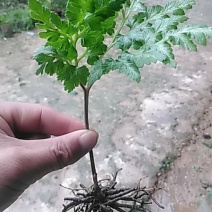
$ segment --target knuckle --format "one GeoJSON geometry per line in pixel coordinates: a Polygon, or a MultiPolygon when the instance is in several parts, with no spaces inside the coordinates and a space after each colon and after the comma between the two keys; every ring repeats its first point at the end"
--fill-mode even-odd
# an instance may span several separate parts
{"type": "Polygon", "coordinates": [[[70,164],[71,160],[71,152],[70,152],[71,150],[67,148],[66,144],[63,142],[54,142],[50,148],[49,150],[51,155],[52,155],[54,161],[55,159],[57,163],[57,165],[56,169],[60,169],[65,167],[66,166],[70,164]]]}

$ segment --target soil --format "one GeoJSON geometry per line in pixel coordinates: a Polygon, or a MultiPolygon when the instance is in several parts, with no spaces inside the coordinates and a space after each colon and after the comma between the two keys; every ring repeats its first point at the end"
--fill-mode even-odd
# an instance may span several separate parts
{"type": "Polygon", "coordinates": [[[165,173],[158,173],[158,181],[157,186],[158,186],[166,190],[163,195],[156,195],[157,199],[161,203],[166,206],[165,210],[155,209],[152,211],[179,212],[212,212],[212,107],[209,107],[204,113],[202,117],[199,119],[198,123],[193,126],[195,132],[192,137],[191,141],[188,146],[184,147],[181,152],[179,156],[175,161],[171,161],[169,165],[170,170],[165,173]]]}

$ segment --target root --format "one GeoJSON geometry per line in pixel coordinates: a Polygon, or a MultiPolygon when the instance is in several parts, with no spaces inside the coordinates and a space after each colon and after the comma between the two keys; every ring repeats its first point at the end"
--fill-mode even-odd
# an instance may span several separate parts
{"type": "Polygon", "coordinates": [[[150,212],[150,210],[146,207],[153,202],[159,206],[160,208],[164,209],[164,207],[159,204],[156,200],[153,195],[154,192],[161,189],[152,188],[150,189],[144,188],[146,187],[141,188],[140,181],[137,187],[133,188],[115,188],[116,184],[117,184],[116,180],[119,170],[112,176],[112,179],[105,179],[98,182],[98,188],[95,188],[93,184],[90,188],[86,188],[84,185],[80,185],[81,189],[70,189],[74,196],[63,199],[68,202],[64,207],[62,212],[70,211],[72,208],[74,212],[114,212],[112,211],[121,212],[150,212]]]}

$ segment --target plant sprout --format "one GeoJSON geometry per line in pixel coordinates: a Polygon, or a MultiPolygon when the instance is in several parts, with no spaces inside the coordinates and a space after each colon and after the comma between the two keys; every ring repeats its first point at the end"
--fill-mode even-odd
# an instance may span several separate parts
{"type": "MultiPolygon", "coordinates": [[[[100,79],[103,75],[113,71],[117,71],[125,75],[135,82],[140,82],[141,78],[141,74],[140,69],[147,65],[159,62],[172,67],[176,67],[175,57],[172,48],[176,45],[190,51],[197,51],[197,44],[206,46],[208,38],[212,37],[212,28],[205,25],[189,24],[184,23],[189,19],[185,13],[195,5],[195,0],[181,0],[171,1],[164,5],[157,5],[151,6],[146,4],[141,0],[68,0],[65,13],[65,17],[60,18],[57,14],[46,7],[38,0],[29,0],[29,5],[31,17],[37,21],[36,26],[40,31],[39,36],[47,41],[45,45],[35,51],[34,59],[40,64],[35,74],[41,74],[45,73],[51,76],[56,75],[58,81],[62,82],[66,91],[69,92],[73,91],[76,87],[80,86],[84,93],[84,103],[85,125],[88,130],[89,128],[88,107],[89,103],[89,92],[96,81],[100,79]],[[115,58],[110,58],[108,53],[115,50],[119,50],[115,58]]],[[[82,186],[82,190],[73,190],[74,197],[64,198],[69,201],[64,207],[63,211],[67,211],[71,209],[78,212],[82,211],[89,212],[105,212],[116,211],[120,212],[129,211],[148,211],[147,207],[148,201],[143,200],[146,196],[151,199],[162,208],[156,201],[152,195],[155,189],[149,189],[143,188],[139,185],[135,188],[116,188],[116,177],[118,172],[114,173],[113,179],[98,180],[95,164],[93,150],[89,152],[90,158],[93,181],[93,185],[89,188],[82,186]]]]}

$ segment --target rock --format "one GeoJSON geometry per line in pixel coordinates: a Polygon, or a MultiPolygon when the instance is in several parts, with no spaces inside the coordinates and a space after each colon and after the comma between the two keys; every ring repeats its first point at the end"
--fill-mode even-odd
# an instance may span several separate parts
{"type": "Polygon", "coordinates": [[[26,34],[29,36],[34,36],[35,34],[35,33],[31,31],[27,31],[26,34]]]}
{"type": "Polygon", "coordinates": [[[205,187],[212,187],[212,169],[210,166],[208,169],[209,171],[202,176],[201,182],[204,186],[205,187]]]}
{"type": "Polygon", "coordinates": [[[207,133],[204,133],[203,136],[204,139],[211,139],[211,135],[207,133]]]}

